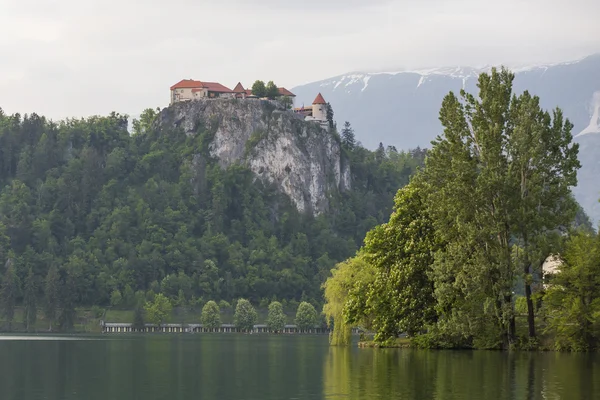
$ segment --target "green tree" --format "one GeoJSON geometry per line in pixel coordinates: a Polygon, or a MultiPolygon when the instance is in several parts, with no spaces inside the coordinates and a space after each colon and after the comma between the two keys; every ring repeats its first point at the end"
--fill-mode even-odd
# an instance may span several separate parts
{"type": "Polygon", "coordinates": [[[239,299],[237,303],[234,315],[234,323],[237,328],[242,331],[248,332],[253,330],[255,324],[257,319],[257,312],[249,301],[245,299],[239,299]]]}
{"type": "Polygon", "coordinates": [[[530,271],[534,244],[550,232],[570,223],[575,211],[568,188],[576,183],[577,145],[571,143],[571,124],[563,119],[561,111],[556,109],[552,116],[539,108],[539,100],[526,92],[519,96],[512,95],[513,74],[508,71],[492,69],[491,74],[480,74],[478,98],[462,90],[460,101],[452,92],[444,98],[439,116],[445,133],[436,139],[428,156],[425,171],[429,211],[440,239],[448,245],[436,259],[432,274],[435,283],[438,314],[444,315],[437,324],[450,336],[473,338],[476,347],[493,347],[514,345],[516,341],[513,289],[518,276],[525,280],[529,310],[529,336],[534,337],[530,271]],[[519,274],[514,256],[514,246],[523,247],[527,254],[519,274]]]}
{"type": "Polygon", "coordinates": [[[52,325],[54,321],[56,321],[57,316],[57,312],[59,297],[59,284],[60,286],[58,270],[55,266],[51,266],[48,271],[45,281],[44,292],[45,297],[44,308],[44,314],[49,324],[49,330],[52,331],[52,325]]]}
{"type": "Polygon", "coordinates": [[[123,299],[122,298],[121,292],[119,290],[115,289],[111,294],[111,300],[110,298],[111,306],[115,307],[119,307],[121,304],[123,299]]]}
{"type": "Polygon", "coordinates": [[[220,310],[219,305],[213,300],[209,301],[203,306],[201,316],[201,321],[204,327],[212,330],[217,329],[221,327],[221,321],[220,310]]]}
{"type": "Polygon", "coordinates": [[[293,106],[293,101],[292,97],[288,96],[282,96],[280,101],[282,105],[285,109],[291,109],[293,106]]]}
{"type": "Polygon", "coordinates": [[[8,330],[11,331],[14,317],[16,302],[20,292],[20,286],[19,279],[16,273],[12,256],[6,263],[1,285],[0,290],[0,303],[2,311],[2,314],[8,323],[8,330]]]}
{"type": "Polygon", "coordinates": [[[268,310],[267,325],[269,330],[273,332],[280,332],[284,329],[286,322],[286,317],[284,313],[282,305],[280,302],[275,301],[270,303],[268,310]]]}
{"type": "Polygon", "coordinates": [[[377,272],[374,281],[368,288],[356,291],[360,294],[367,292],[367,302],[354,301],[350,303],[349,312],[354,308],[361,315],[373,315],[372,327],[376,332],[375,341],[384,342],[404,332],[411,336],[424,330],[425,325],[434,322],[437,316],[435,310],[434,286],[429,276],[434,254],[439,247],[436,240],[433,222],[429,217],[424,199],[415,178],[410,184],[399,190],[395,200],[394,211],[388,223],[378,226],[367,234],[363,251],[365,260],[374,266],[377,272]]]}
{"type": "Polygon", "coordinates": [[[346,121],[345,121],[343,129],[341,134],[342,140],[342,145],[346,148],[350,150],[354,148],[356,143],[354,130],[351,126],[350,122],[346,121]]]}
{"type": "Polygon", "coordinates": [[[270,99],[274,99],[279,96],[279,90],[278,88],[273,81],[269,81],[266,86],[265,89],[265,97],[267,97],[270,99]]]}
{"type": "Polygon", "coordinates": [[[153,302],[147,302],[144,308],[146,312],[147,317],[150,322],[159,326],[160,326],[166,321],[170,318],[172,310],[172,305],[170,300],[166,296],[159,292],[154,298],[153,302]]]}
{"type": "Polygon", "coordinates": [[[575,351],[592,351],[600,348],[600,236],[593,233],[578,233],[569,239],[564,257],[559,266],[559,271],[550,278],[544,299],[544,307],[546,311],[547,331],[555,336],[555,348],[562,351],[566,350],[575,351]]]}
{"type": "Polygon", "coordinates": [[[26,330],[29,332],[30,330],[34,329],[37,318],[37,291],[36,278],[34,274],[33,270],[30,266],[25,282],[24,287],[24,297],[23,301],[24,305],[24,314],[23,319],[26,326],[26,330]]]}
{"type": "Polygon", "coordinates": [[[144,310],[142,306],[139,304],[137,304],[134,309],[134,318],[132,327],[136,330],[141,330],[145,328],[144,314],[144,310]]]}
{"type": "Polygon", "coordinates": [[[332,107],[330,103],[328,102],[326,106],[326,118],[328,122],[330,130],[331,129],[333,129],[335,125],[334,120],[334,112],[332,107]]]}
{"type": "Polygon", "coordinates": [[[267,90],[264,81],[258,80],[257,79],[252,86],[252,94],[255,96],[260,97],[258,98],[266,97],[267,93],[267,90]]]}
{"type": "Polygon", "coordinates": [[[335,346],[349,346],[351,339],[351,330],[354,325],[370,325],[370,318],[365,315],[361,315],[356,311],[366,309],[366,307],[355,307],[353,312],[351,318],[347,318],[347,307],[351,300],[351,295],[353,301],[360,300],[361,304],[365,304],[366,298],[359,299],[359,294],[367,295],[366,291],[361,289],[368,288],[372,283],[375,278],[376,272],[372,264],[366,262],[363,255],[360,253],[355,257],[351,258],[341,263],[337,264],[335,268],[331,270],[331,275],[323,285],[324,295],[326,302],[323,308],[323,312],[330,328],[333,324],[333,328],[330,339],[330,343],[335,346]]]}
{"type": "Polygon", "coordinates": [[[313,305],[307,302],[301,302],[297,310],[295,321],[299,329],[304,330],[313,329],[317,323],[318,319],[318,315],[316,310],[313,305]]]}

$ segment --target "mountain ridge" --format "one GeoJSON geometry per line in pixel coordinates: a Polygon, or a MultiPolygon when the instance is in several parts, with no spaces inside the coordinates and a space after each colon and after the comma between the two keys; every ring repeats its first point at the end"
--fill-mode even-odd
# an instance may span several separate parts
{"type": "MultiPolygon", "coordinates": [[[[315,92],[321,92],[326,101],[330,102],[335,112],[334,118],[340,127],[347,120],[352,124],[357,138],[365,147],[375,149],[381,143],[403,149],[430,147],[431,140],[443,132],[438,116],[443,97],[451,91],[457,92],[462,89],[477,94],[477,75],[492,66],[479,67],[445,67],[387,72],[383,71],[349,73],[295,87],[291,90],[297,95],[296,104],[310,104],[315,92]]],[[[517,94],[526,90],[539,97],[542,108],[549,110],[559,107],[574,125],[572,133],[579,141],[586,136],[594,137],[600,130],[600,52],[579,59],[550,64],[533,65],[511,68],[515,75],[513,90],[517,94]]],[[[574,190],[578,200],[596,224],[600,221],[600,213],[595,203],[600,197],[600,188],[593,180],[589,180],[596,168],[593,163],[600,151],[600,144],[586,140],[589,144],[582,146],[580,157],[582,168],[579,175],[579,187],[574,190]]]]}

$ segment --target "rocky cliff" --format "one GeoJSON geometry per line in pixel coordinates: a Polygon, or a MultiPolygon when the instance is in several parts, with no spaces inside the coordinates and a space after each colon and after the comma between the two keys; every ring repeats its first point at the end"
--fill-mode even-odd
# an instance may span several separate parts
{"type": "Polygon", "coordinates": [[[291,199],[299,211],[317,215],[329,209],[329,197],[332,193],[350,189],[350,173],[348,165],[343,158],[338,137],[313,122],[306,122],[294,113],[283,109],[273,102],[250,99],[207,99],[175,104],[161,111],[157,121],[162,127],[182,129],[187,135],[195,135],[207,129],[213,137],[209,145],[210,155],[216,158],[221,166],[225,168],[235,163],[242,163],[252,170],[258,179],[274,184],[291,199]]]}

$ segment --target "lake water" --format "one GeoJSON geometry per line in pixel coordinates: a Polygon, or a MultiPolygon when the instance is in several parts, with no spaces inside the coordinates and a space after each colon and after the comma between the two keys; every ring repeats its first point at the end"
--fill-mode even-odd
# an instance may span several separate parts
{"type": "Polygon", "coordinates": [[[472,399],[477,400],[530,399],[600,399],[600,356],[587,354],[474,352],[357,349],[329,348],[326,337],[308,336],[224,335],[109,336],[76,338],[9,336],[0,336],[0,400],[60,400],[64,399],[141,400],[236,399],[259,400],[284,399],[472,399]]]}

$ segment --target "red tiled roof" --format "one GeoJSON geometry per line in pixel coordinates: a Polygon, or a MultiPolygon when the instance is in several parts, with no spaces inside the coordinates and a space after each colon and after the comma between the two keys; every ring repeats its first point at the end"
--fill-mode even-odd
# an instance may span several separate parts
{"type": "Polygon", "coordinates": [[[279,94],[283,96],[295,97],[297,96],[285,88],[284,87],[280,87],[279,89],[278,87],[279,93],[279,94]]]}
{"type": "Polygon", "coordinates": [[[223,93],[233,93],[233,91],[219,83],[213,82],[202,82],[204,83],[204,87],[208,89],[208,91],[223,93]]]}
{"type": "Polygon", "coordinates": [[[320,92],[312,103],[314,104],[327,104],[320,92]]]}
{"type": "Polygon", "coordinates": [[[203,86],[203,82],[199,81],[192,80],[188,80],[184,79],[174,85],[170,87],[171,90],[179,88],[202,88],[203,86]]]}
{"type": "Polygon", "coordinates": [[[245,92],[247,96],[251,96],[252,94],[252,90],[250,89],[246,89],[245,92]]]}
{"type": "Polygon", "coordinates": [[[213,82],[206,82],[191,80],[185,80],[185,79],[170,87],[171,90],[181,88],[185,88],[200,89],[205,88],[209,91],[223,93],[233,93],[233,91],[219,83],[213,82]]]}
{"type": "Polygon", "coordinates": [[[246,92],[246,91],[241,83],[242,82],[238,82],[238,83],[233,90],[234,93],[242,93],[246,92]]]}

